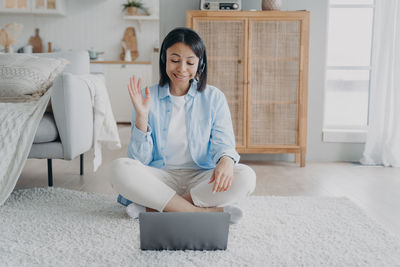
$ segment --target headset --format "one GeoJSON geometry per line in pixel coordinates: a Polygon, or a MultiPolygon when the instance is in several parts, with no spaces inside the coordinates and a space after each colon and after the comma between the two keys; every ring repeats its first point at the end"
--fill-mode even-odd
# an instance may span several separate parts
{"type": "Polygon", "coordinates": [[[206,66],[206,64],[204,62],[203,57],[204,56],[200,57],[198,67],[197,72],[200,76],[202,74],[206,66]]]}

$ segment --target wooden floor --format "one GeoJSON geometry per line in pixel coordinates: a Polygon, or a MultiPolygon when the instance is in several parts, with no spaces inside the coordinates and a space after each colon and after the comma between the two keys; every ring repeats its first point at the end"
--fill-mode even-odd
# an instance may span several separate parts
{"type": "MultiPolygon", "coordinates": [[[[369,167],[351,163],[329,163],[307,162],[306,167],[301,169],[297,164],[287,162],[267,161],[241,161],[252,167],[257,175],[257,185],[254,195],[305,196],[321,196],[346,197],[355,203],[385,228],[400,237],[400,168],[369,167]]],[[[53,160],[54,186],[83,191],[116,194],[107,181],[107,163],[118,157],[125,157],[129,135],[129,127],[119,125],[120,135],[123,145],[122,149],[111,151],[103,148],[103,163],[95,174],[93,170],[92,151],[85,153],[85,172],[84,176],[79,176],[79,157],[72,161],[53,160]]],[[[29,159],[17,183],[16,189],[47,186],[47,160],[29,159]]]]}

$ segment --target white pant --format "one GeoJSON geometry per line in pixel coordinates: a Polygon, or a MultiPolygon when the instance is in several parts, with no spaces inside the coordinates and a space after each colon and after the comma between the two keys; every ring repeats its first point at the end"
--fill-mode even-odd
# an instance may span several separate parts
{"type": "Polygon", "coordinates": [[[254,191],[256,183],[256,176],[254,171],[246,165],[242,164],[237,164],[234,168],[234,174],[231,186],[228,191],[212,193],[214,183],[208,184],[214,169],[206,170],[181,169],[177,170],[164,170],[144,165],[139,161],[128,158],[120,158],[111,162],[109,178],[111,184],[116,192],[133,202],[162,212],[166,205],[175,194],[182,195],[189,191],[195,205],[201,207],[208,207],[223,206],[231,203],[236,202],[249,195],[254,191]]]}

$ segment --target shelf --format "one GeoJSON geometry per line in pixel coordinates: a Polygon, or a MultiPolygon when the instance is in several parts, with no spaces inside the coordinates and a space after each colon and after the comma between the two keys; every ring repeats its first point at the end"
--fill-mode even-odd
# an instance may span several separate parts
{"type": "Polygon", "coordinates": [[[141,15],[137,16],[126,16],[128,15],[122,17],[127,20],[145,20],[143,21],[150,20],[159,20],[159,17],[157,16],[152,15],[148,16],[147,15],[139,16],[141,15]]]}
{"type": "Polygon", "coordinates": [[[123,19],[136,21],[138,24],[138,30],[141,31],[141,25],[143,21],[158,21],[159,19],[159,17],[154,15],[147,16],[147,15],[132,16],[128,16],[126,15],[122,17],[124,18],[123,19]]]}
{"type": "Polygon", "coordinates": [[[31,14],[37,15],[41,15],[58,16],[66,16],[65,11],[53,10],[32,10],[31,14]]]}
{"type": "Polygon", "coordinates": [[[132,64],[142,64],[151,65],[151,62],[149,61],[133,61],[135,62],[128,61],[124,61],[118,60],[110,61],[92,60],[91,59],[90,63],[97,64],[121,64],[125,65],[132,64]]]}
{"type": "Polygon", "coordinates": [[[15,9],[11,10],[0,9],[0,13],[12,14],[16,15],[23,14],[31,15],[35,15],[54,16],[65,16],[65,12],[53,10],[49,11],[49,10],[42,11],[41,9],[40,11],[34,10],[35,11],[29,10],[19,10],[15,9]]]}
{"type": "Polygon", "coordinates": [[[0,13],[17,14],[31,14],[31,10],[29,9],[25,9],[9,8],[0,8],[0,13]]]}

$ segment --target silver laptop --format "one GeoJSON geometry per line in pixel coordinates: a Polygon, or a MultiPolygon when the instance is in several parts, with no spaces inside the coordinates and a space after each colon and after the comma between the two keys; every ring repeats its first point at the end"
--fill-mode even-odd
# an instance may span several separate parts
{"type": "Polygon", "coordinates": [[[203,213],[169,212],[164,213],[154,212],[148,212],[139,214],[140,230],[140,245],[142,250],[226,250],[229,230],[229,224],[230,214],[223,212],[207,212],[203,213]]]}

